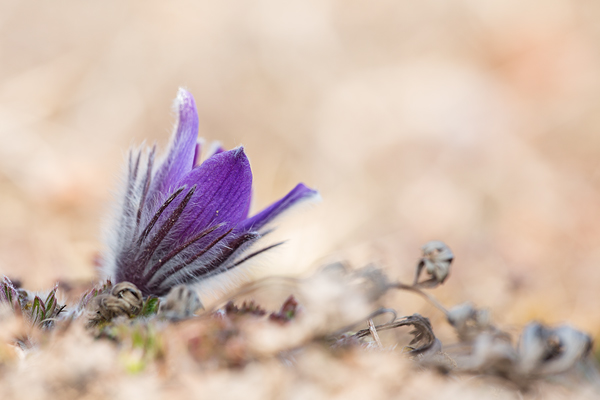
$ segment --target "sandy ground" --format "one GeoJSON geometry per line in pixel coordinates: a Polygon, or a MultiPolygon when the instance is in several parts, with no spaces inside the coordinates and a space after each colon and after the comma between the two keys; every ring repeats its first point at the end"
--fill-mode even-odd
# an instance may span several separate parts
{"type": "MultiPolygon", "coordinates": [[[[394,1],[180,1],[28,2],[7,0],[0,2],[0,272],[20,280],[30,289],[50,288],[57,280],[92,282],[97,278],[94,261],[102,248],[101,233],[128,147],[142,142],[166,144],[175,119],[170,105],[180,85],[194,94],[200,116],[200,134],[208,141],[221,141],[227,149],[243,144],[254,168],[254,212],[287,193],[298,181],[320,190],[322,203],[299,210],[280,224],[279,237],[292,239],[285,247],[257,261],[249,270],[254,277],[279,274],[303,276],[326,262],[343,259],[358,267],[374,261],[396,279],[410,280],[422,244],[431,239],[444,240],[457,255],[450,280],[435,293],[447,306],[468,300],[490,309],[497,323],[516,330],[531,319],[552,323],[569,322],[596,337],[600,334],[600,250],[600,117],[600,5],[586,0],[394,1]]],[[[444,334],[443,321],[419,299],[394,294],[385,301],[405,314],[426,313],[444,334]]]]}

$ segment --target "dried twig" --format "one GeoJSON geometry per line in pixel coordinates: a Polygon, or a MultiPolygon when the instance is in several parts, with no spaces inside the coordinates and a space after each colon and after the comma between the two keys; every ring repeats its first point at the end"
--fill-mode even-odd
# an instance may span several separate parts
{"type": "Polygon", "coordinates": [[[375,341],[378,347],[382,350],[383,346],[380,339],[375,326],[372,319],[368,319],[368,324],[371,335],[375,341]]]}

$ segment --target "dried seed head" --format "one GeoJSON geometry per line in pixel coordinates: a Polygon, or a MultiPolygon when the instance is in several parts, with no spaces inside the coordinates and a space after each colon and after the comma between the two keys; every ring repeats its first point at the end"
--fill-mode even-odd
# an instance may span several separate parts
{"type": "MultiPolygon", "coordinates": [[[[442,348],[441,342],[435,336],[430,322],[428,318],[424,317],[417,313],[410,316],[405,316],[398,320],[394,320],[386,324],[375,326],[376,329],[380,331],[406,326],[410,326],[414,329],[408,333],[414,337],[406,348],[406,352],[412,356],[417,356],[426,354],[431,355],[440,352],[442,348]]],[[[372,329],[368,328],[357,331],[353,336],[359,339],[367,336],[372,335],[372,329]]]]}
{"type": "Polygon", "coordinates": [[[444,282],[449,275],[450,267],[454,257],[453,253],[447,245],[440,241],[435,240],[427,243],[422,247],[422,257],[418,263],[414,282],[414,286],[421,287],[435,287],[444,282]],[[430,277],[430,279],[421,282],[417,281],[424,267],[430,277]]]}
{"type": "Polygon", "coordinates": [[[462,342],[471,342],[481,333],[485,331],[495,331],[495,328],[491,324],[489,312],[486,310],[475,309],[471,303],[464,303],[456,306],[449,310],[447,314],[447,320],[455,329],[459,337],[462,342]]]}
{"type": "Polygon", "coordinates": [[[136,286],[129,282],[122,282],[115,285],[112,290],[111,293],[112,296],[120,300],[122,305],[126,305],[126,312],[128,316],[134,316],[139,314],[142,308],[143,304],[143,297],[141,292],[136,286]]]}
{"type": "Polygon", "coordinates": [[[463,369],[478,373],[484,372],[490,374],[504,376],[508,376],[513,371],[517,356],[516,352],[511,344],[508,336],[495,334],[494,332],[482,332],[475,338],[471,352],[466,359],[461,362],[463,369]]]}
{"type": "Polygon", "coordinates": [[[592,342],[589,336],[568,326],[562,326],[552,329],[537,323],[530,323],[524,328],[520,341],[518,351],[520,358],[519,368],[520,372],[531,375],[542,375],[555,374],[567,371],[588,354],[591,348],[592,342]]]}
{"type": "Polygon", "coordinates": [[[143,299],[142,294],[136,286],[128,282],[122,282],[112,287],[111,293],[98,294],[88,305],[88,316],[92,325],[102,322],[108,322],[117,317],[122,316],[132,317],[140,314],[143,303],[143,299]]]}
{"type": "Polygon", "coordinates": [[[193,317],[196,311],[204,308],[196,292],[192,289],[185,285],[179,285],[172,288],[168,294],[164,302],[161,302],[159,311],[159,315],[165,318],[173,320],[178,320],[193,317]]]}

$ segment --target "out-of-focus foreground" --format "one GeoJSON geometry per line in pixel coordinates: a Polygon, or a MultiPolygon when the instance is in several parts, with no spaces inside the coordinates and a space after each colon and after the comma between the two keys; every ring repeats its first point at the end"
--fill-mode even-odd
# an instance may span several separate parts
{"type": "MultiPolygon", "coordinates": [[[[345,260],[357,267],[373,261],[399,280],[410,281],[421,245],[432,238],[445,241],[457,255],[450,279],[435,294],[447,305],[468,301],[490,309],[498,325],[518,328],[533,318],[548,323],[568,322],[597,338],[600,333],[600,250],[600,24],[600,4],[589,0],[465,1],[243,1],[25,2],[8,0],[0,5],[0,273],[20,279],[29,290],[51,288],[57,280],[93,282],[97,277],[93,261],[101,249],[100,232],[128,147],[144,140],[164,145],[175,118],[168,110],[179,86],[185,86],[197,99],[201,136],[230,148],[244,144],[254,172],[254,210],[261,209],[301,181],[321,191],[322,203],[289,217],[276,234],[292,241],[261,261],[251,270],[254,275],[302,275],[331,260],[345,260]]],[[[444,321],[418,298],[390,294],[387,304],[408,315],[418,311],[433,318],[434,328],[444,336],[444,321]]],[[[250,387],[277,367],[271,364],[247,368],[241,382],[250,387]]],[[[356,368],[374,369],[378,364],[370,353],[356,368]]],[[[210,385],[232,379],[224,370],[210,385]]],[[[315,349],[313,365],[325,364],[315,349]]]]}

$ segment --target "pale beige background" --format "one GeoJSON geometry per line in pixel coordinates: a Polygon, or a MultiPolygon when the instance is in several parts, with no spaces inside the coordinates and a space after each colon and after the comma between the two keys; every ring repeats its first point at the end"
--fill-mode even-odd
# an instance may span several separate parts
{"type": "Polygon", "coordinates": [[[437,293],[447,305],[467,300],[490,308],[502,323],[519,325],[532,318],[553,322],[568,321],[595,334],[600,332],[600,56],[600,3],[591,0],[339,1],[71,1],[28,2],[3,0],[0,7],[0,272],[19,278],[31,289],[46,288],[58,279],[94,281],[93,258],[101,248],[100,228],[128,146],[145,140],[165,145],[175,118],[169,107],[180,85],[194,94],[200,113],[200,135],[230,147],[244,144],[255,174],[254,212],[279,198],[300,181],[320,190],[323,202],[290,218],[278,234],[293,239],[285,248],[261,261],[254,274],[306,272],[329,260],[349,259],[356,267],[375,260],[393,276],[409,281],[421,244],[431,239],[445,240],[457,254],[452,277],[437,293]]]}

